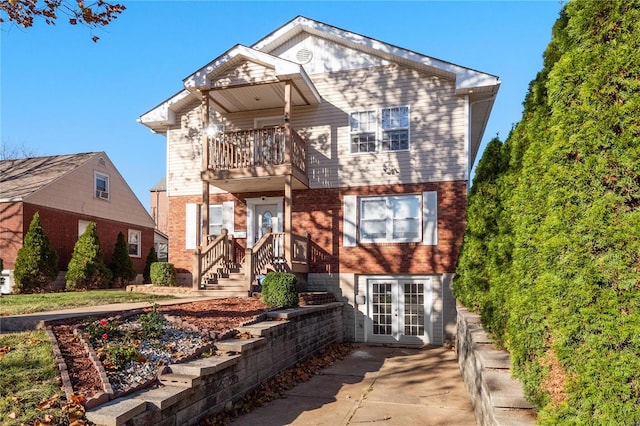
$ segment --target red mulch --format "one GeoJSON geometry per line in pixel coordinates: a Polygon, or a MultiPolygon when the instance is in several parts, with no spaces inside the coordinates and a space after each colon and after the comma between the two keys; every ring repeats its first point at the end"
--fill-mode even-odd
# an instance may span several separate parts
{"type": "MultiPolygon", "coordinates": [[[[228,298],[226,299],[216,299],[159,307],[158,309],[165,314],[177,317],[197,327],[222,334],[254,319],[269,309],[261,300],[253,298],[228,298]]],[[[92,363],[87,356],[78,338],[73,335],[73,325],[66,324],[53,326],[53,330],[66,364],[75,395],[89,398],[101,391],[101,384],[97,373],[92,363]]]]}

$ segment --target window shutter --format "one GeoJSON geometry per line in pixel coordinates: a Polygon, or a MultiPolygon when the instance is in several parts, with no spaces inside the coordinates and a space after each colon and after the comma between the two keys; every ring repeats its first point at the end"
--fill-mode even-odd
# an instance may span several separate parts
{"type": "Polygon", "coordinates": [[[438,241],[437,236],[437,191],[430,191],[428,192],[423,192],[423,244],[428,245],[437,245],[438,241]]]}
{"type": "Polygon", "coordinates": [[[199,224],[200,222],[198,216],[199,209],[199,205],[195,203],[186,203],[186,212],[185,235],[185,249],[195,249],[197,245],[197,234],[199,231],[199,224]]]}
{"type": "Polygon", "coordinates": [[[343,220],[343,245],[346,247],[352,247],[356,246],[357,212],[357,196],[353,195],[344,195],[343,220]]]}
{"type": "Polygon", "coordinates": [[[227,229],[230,235],[234,233],[234,201],[227,201],[222,203],[222,226],[227,229]]]}

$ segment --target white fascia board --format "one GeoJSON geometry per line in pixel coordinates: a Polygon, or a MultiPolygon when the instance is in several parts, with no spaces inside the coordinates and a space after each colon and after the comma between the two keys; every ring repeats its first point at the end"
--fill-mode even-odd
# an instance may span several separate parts
{"type": "Polygon", "coordinates": [[[184,86],[187,90],[205,89],[210,89],[210,80],[209,76],[222,66],[238,57],[244,58],[253,62],[259,63],[265,66],[274,68],[277,75],[299,74],[301,69],[300,65],[239,44],[183,80],[184,86]]]}
{"type": "Polygon", "coordinates": [[[148,127],[161,126],[175,125],[176,119],[175,111],[171,107],[188,97],[191,94],[186,90],[182,90],[167,100],[140,116],[140,117],[137,121],[148,127]]]}

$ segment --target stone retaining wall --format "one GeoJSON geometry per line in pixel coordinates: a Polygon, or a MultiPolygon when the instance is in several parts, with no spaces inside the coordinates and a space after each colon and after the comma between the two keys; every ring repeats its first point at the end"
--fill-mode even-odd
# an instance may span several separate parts
{"type": "Polygon", "coordinates": [[[269,312],[267,321],[238,328],[243,339],[226,339],[216,343],[216,356],[168,366],[166,373],[158,377],[163,386],[141,391],[112,401],[87,411],[86,415],[88,420],[98,425],[117,426],[153,426],[196,425],[203,417],[221,412],[227,404],[233,404],[262,382],[300,361],[331,343],[342,341],[342,302],[269,312]]]}
{"type": "Polygon", "coordinates": [[[470,312],[462,306],[458,306],[456,350],[458,355],[458,361],[466,387],[473,404],[477,423],[482,426],[496,425],[523,426],[536,425],[536,414],[531,404],[525,399],[521,383],[511,375],[509,353],[496,348],[482,327],[479,315],[470,312]]]}

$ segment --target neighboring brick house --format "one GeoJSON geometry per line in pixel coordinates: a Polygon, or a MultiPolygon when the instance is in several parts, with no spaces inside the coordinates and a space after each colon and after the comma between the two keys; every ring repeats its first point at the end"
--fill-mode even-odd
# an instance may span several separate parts
{"type": "Polygon", "coordinates": [[[270,269],[296,272],[308,291],[331,291],[345,302],[345,338],[356,341],[411,344],[441,344],[451,339],[455,329],[455,303],[450,287],[465,228],[468,180],[500,83],[496,76],[459,66],[299,16],[249,47],[237,44],[183,80],[184,89],[140,117],[139,122],[167,138],[167,188],[169,199],[169,259],[197,289],[212,288],[236,268],[243,272],[248,286],[254,285],[256,276],[270,269]]]}
{"type": "Polygon", "coordinates": [[[154,241],[154,224],[153,220],[104,152],[92,152],[79,154],[48,156],[0,161],[0,256],[4,261],[5,274],[11,273],[14,268],[16,257],[34,214],[39,211],[41,224],[59,258],[59,270],[66,271],[76,241],[89,222],[95,222],[106,264],[110,263],[118,233],[122,232],[128,240],[129,248],[134,267],[140,276],[143,272],[147,254],[154,241]]]}

